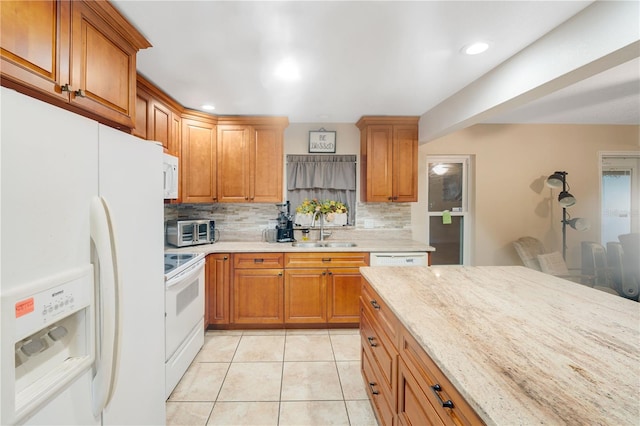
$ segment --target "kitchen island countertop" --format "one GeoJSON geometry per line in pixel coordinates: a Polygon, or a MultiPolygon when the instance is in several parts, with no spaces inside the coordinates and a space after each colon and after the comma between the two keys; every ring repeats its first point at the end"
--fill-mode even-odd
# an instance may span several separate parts
{"type": "Polygon", "coordinates": [[[523,267],[470,267],[447,266],[426,268],[362,267],[361,273],[482,419],[489,425],[574,424],[638,425],[640,418],[640,303],[629,300],[523,267]]]}
{"type": "MultiPolygon", "coordinates": [[[[412,240],[353,240],[352,242],[356,243],[356,247],[315,247],[311,248],[295,247],[290,243],[274,243],[247,241],[223,241],[210,244],[199,245],[179,248],[170,246],[165,247],[166,252],[216,253],[269,252],[428,252],[435,251],[435,248],[423,243],[412,240]]],[[[342,240],[326,240],[326,242],[339,242],[342,240]]]]}

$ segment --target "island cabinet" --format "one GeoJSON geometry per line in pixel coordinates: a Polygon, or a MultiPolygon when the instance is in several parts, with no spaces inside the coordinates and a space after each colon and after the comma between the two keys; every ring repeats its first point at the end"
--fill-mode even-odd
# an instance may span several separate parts
{"type": "Polygon", "coordinates": [[[365,279],[363,279],[361,301],[361,340],[362,348],[361,371],[378,420],[383,425],[480,425],[484,423],[435,364],[365,279]]]}
{"type": "Polygon", "coordinates": [[[285,323],[292,324],[359,324],[359,300],[361,281],[359,267],[368,265],[369,253],[331,252],[314,253],[285,253],[285,291],[284,295],[285,311],[285,323]]]}
{"type": "Polygon", "coordinates": [[[367,202],[417,202],[418,148],[418,117],[370,116],[364,116],[356,124],[361,133],[361,200],[367,202]]]}
{"type": "Polygon", "coordinates": [[[272,203],[283,202],[283,162],[284,158],[283,135],[284,129],[288,124],[288,119],[284,117],[229,117],[219,116],[218,121],[217,150],[217,166],[218,202],[247,203],[272,203]]]}
{"type": "Polygon", "coordinates": [[[143,139],[155,141],[161,143],[165,152],[178,157],[180,153],[181,129],[181,118],[183,107],[138,73],[137,78],[136,107],[136,120],[133,134],[143,139]]]}
{"type": "Polygon", "coordinates": [[[230,323],[230,319],[231,263],[231,255],[226,253],[207,254],[205,268],[205,329],[210,325],[218,324],[225,325],[230,323]]]}
{"type": "Polygon", "coordinates": [[[283,253],[240,253],[233,255],[232,295],[233,299],[232,308],[232,320],[234,324],[255,325],[280,325],[284,324],[283,269],[283,253]]]}
{"type": "Polygon", "coordinates": [[[180,196],[183,203],[212,203],[218,201],[216,179],[217,172],[216,135],[216,120],[214,116],[189,110],[182,113],[182,134],[180,164],[180,182],[181,192],[180,196]]]}
{"type": "Polygon", "coordinates": [[[391,426],[395,424],[396,408],[398,353],[396,347],[399,330],[399,324],[387,306],[380,299],[366,281],[362,279],[362,293],[360,301],[360,307],[361,355],[361,368],[367,390],[380,423],[384,426],[391,426]]]}
{"type": "Polygon", "coordinates": [[[136,91],[136,51],[152,46],[108,1],[82,1],[52,0],[48,1],[3,1],[1,11],[1,65],[2,85],[87,116],[114,127],[132,129],[135,123],[136,91]]]}

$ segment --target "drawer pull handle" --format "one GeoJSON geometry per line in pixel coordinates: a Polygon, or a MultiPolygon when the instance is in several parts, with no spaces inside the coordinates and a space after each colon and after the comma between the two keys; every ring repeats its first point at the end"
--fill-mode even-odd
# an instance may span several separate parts
{"type": "Polygon", "coordinates": [[[264,259],[260,258],[255,258],[254,261],[254,263],[263,263],[264,261],[264,259]]]}
{"type": "Polygon", "coordinates": [[[331,262],[332,259],[330,258],[322,258],[322,262],[331,262]]]}
{"type": "Polygon", "coordinates": [[[374,386],[377,384],[374,382],[369,382],[369,386],[372,394],[374,395],[378,395],[379,393],[379,391],[374,389],[374,386]]]}
{"type": "Polygon", "coordinates": [[[378,304],[376,300],[372,300],[370,301],[371,305],[375,308],[373,309],[379,310],[381,308],[379,304],[378,304]]]}
{"type": "Polygon", "coordinates": [[[442,390],[441,386],[438,384],[434,384],[436,385],[431,386],[431,388],[434,394],[437,398],[441,404],[443,408],[454,408],[454,403],[450,400],[444,401],[439,394],[442,390]]]}
{"type": "Polygon", "coordinates": [[[368,340],[371,347],[375,347],[378,346],[377,343],[375,343],[372,341],[376,338],[372,337],[367,337],[367,341],[368,340]]]}

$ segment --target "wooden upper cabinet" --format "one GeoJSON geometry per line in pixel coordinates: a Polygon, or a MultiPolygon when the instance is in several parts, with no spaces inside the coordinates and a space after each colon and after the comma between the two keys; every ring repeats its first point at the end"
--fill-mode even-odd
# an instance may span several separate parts
{"type": "Polygon", "coordinates": [[[20,83],[25,86],[68,102],[69,94],[60,90],[61,84],[69,83],[69,55],[71,32],[70,24],[71,8],[69,1],[2,1],[0,12],[0,35],[2,84],[6,85],[10,82],[20,83]]]}
{"type": "Polygon", "coordinates": [[[218,201],[223,202],[242,203],[246,202],[275,203],[283,201],[283,164],[284,160],[283,147],[283,132],[289,121],[282,117],[218,117],[218,201]]]}
{"type": "Polygon", "coordinates": [[[250,202],[250,176],[249,172],[250,164],[250,143],[251,131],[250,126],[218,125],[218,142],[217,146],[218,164],[217,170],[218,178],[218,187],[219,201],[237,203],[250,202]]]}
{"type": "Polygon", "coordinates": [[[253,126],[253,139],[254,143],[250,154],[252,170],[250,170],[252,186],[250,190],[252,201],[256,202],[267,203],[274,202],[278,203],[283,201],[283,173],[284,153],[283,132],[284,128],[280,126],[253,126]]]}
{"type": "Polygon", "coordinates": [[[149,123],[148,112],[151,107],[152,97],[144,88],[138,86],[136,93],[136,114],[135,125],[132,134],[143,139],[148,139],[148,127],[149,123]]]}
{"type": "Polygon", "coordinates": [[[216,175],[216,125],[213,117],[193,111],[183,115],[182,122],[181,165],[180,169],[181,195],[182,203],[211,203],[217,201],[216,175]]]}
{"type": "Polygon", "coordinates": [[[180,150],[181,132],[181,116],[184,109],[181,105],[139,74],[137,77],[137,91],[136,124],[133,134],[139,137],[161,143],[165,152],[179,157],[180,150]]]}
{"type": "Polygon", "coordinates": [[[136,55],[138,50],[152,46],[108,1],[73,1],[59,0],[55,1],[2,1],[1,28],[2,84],[14,88],[27,94],[83,114],[110,125],[130,129],[134,127],[136,100],[136,55]]]}
{"type": "Polygon", "coordinates": [[[371,202],[417,202],[418,144],[418,123],[419,117],[367,116],[361,118],[356,124],[361,132],[361,200],[371,202]]]}

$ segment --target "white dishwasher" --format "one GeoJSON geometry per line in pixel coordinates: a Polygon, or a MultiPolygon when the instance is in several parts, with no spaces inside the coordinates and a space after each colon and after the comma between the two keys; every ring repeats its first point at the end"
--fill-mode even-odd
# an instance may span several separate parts
{"type": "Polygon", "coordinates": [[[370,252],[370,266],[428,266],[428,257],[426,252],[370,252]]]}

